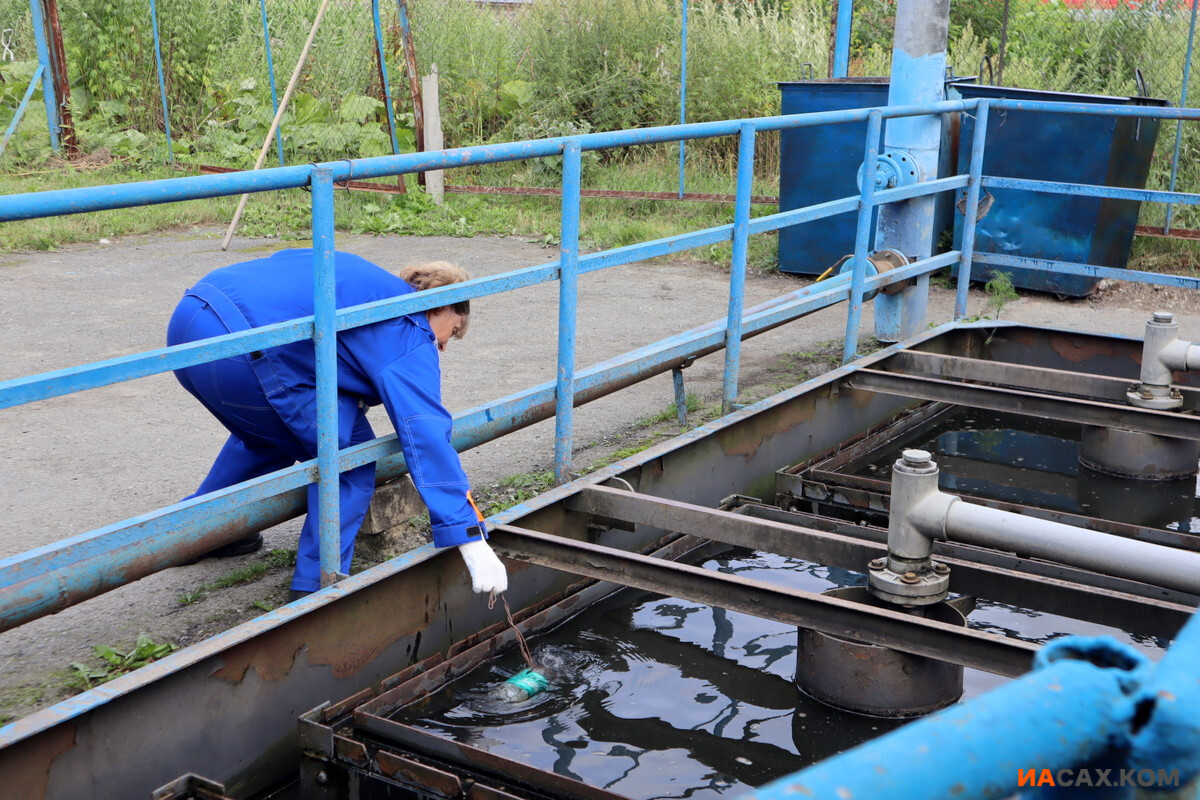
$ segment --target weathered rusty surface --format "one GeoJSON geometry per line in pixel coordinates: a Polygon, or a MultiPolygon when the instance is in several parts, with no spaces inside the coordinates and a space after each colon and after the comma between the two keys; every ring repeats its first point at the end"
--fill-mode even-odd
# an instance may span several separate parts
{"type": "Polygon", "coordinates": [[[455,774],[416,761],[381,748],[374,757],[373,766],[377,772],[397,781],[414,787],[423,792],[427,792],[443,798],[454,798],[462,795],[462,783],[455,774]]]}
{"type": "Polygon", "coordinates": [[[4,786],[4,795],[23,800],[41,800],[47,796],[47,788],[55,761],[61,755],[76,746],[76,726],[67,722],[41,737],[18,743],[0,762],[0,786],[4,786]]]}
{"type": "Polygon", "coordinates": [[[344,736],[335,736],[333,740],[335,752],[338,758],[360,767],[367,767],[371,761],[367,748],[360,741],[344,736]]]}

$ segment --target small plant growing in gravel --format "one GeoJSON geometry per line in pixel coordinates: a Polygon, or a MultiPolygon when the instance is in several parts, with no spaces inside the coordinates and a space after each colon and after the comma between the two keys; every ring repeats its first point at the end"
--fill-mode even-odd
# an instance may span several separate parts
{"type": "Polygon", "coordinates": [[[98,665],[88,665],[77,662],[71,665],[72,672],[69,683],[77,688],[88,689],[116,678],[166,656],[178,648],[174,643],[157,643],[144,634],[139,636],[133,649],[123,652],[104,645],[94,646],[93,651],[102,662],[98,665]]]}

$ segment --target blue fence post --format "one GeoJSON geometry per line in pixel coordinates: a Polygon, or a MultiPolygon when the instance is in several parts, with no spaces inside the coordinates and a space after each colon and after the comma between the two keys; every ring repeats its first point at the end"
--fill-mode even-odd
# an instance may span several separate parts
{"type": "Polygon", "coordinates": [[[50,147],[57,153],[60,149],[61,116],[53,80],[53,70],[47,37],[46,22],[40,0],[30,0],[31,15],[39,64],[42,68],[42,81],[43,97],[48,126],[50,147]]]}
{"type": "Polygon", "coordinates": [[[340,570],[339,455],[338,400],[337,394],[336,307],[334,247],[334,200],[332,170],[328,167],[314,167],[312,171],[312,233],[314,256],[314,315],[313,336],[316,358],[318,442],[319,528],[321,587],[326,587],[345,577],[340,570]]]}
{"type": "Polygon", "coordinates": [[[726,352],[723,382],[722,404],[723,412],[728,413],[737,398],[745,280],[754,167],[756,130],[753,123],[745,122],[740,125],[736,191],[732,241],[732,253],[729,300],[726,324],[725,345],[726,352]]]}
{"type": "Polygon", "coordinates": [[[385,102],[387,119],[393,154],[398,154],[399,150],[393,106],[391,97],[384,43],[380,15],[379,0],[372,0],[372,12],[380,75],[385,102]]]}
{"type": "Polygon", "coordinates": [[[672,370],[677,419],[681,427],[687,425],[687,411],[688,413],[684,376],[681,368],[677,367],[672,370]]]}
{"type": "Polygon", "coordinates": [[[848,78],[849,47],[851,39],[853,15],[853,0],[838,0],[833,67],[833,78],[848,78]]]}
{"type": "MultiPolygon", "coordinates": [[[[260,0],[260,8],[264,39],[265,55],[273,110],[273,114],[278,114],[278,101],[270,38],[270,32],[266,4],[266,0],[260,0]]],[[[276,134],[276,142],[279,161],[280,166],[285,166],[285,161],[281,129],[277,127],[276,134]]]]}
{"type": "Polygon", "coordinates": [[[977,105],[971,155],[969,165],[965,211],[954,315],[956,320],[964,318],[967,314],[968,296],[977,224],[978,209],[981,191],[982,175],[982,168],[989,111],[989,102],[984,100],[977,105]]]}
{"type": "Polygon", "coordinates": [[[0,144],[0,156],[4,152],[8,143],[24,115],[27,106],[35,91],[38,84],[45,72],[44,66],[39,64],[8,127],[0,144]]]}
{"type": "Polygon", "coordinates": [[[860,172],[862,179],[854,255],[852,262],[852,274],[850,300],[847,316],[842,362],[847,363],[856,358],[859,330],[864,302],[863,298],[867,259],[871,239],[877,164],[882,126],[882,113],[877,108],[869,113],[863,167],[860,172]]]}
{"type": "Polygon", "coordinates": [[[556,395],[555,466],[556,481],[560,484],[569,482],[572,463],[576,317],[578,290],[579,228],[581,175],[581,146],[578,140],[570,140],[564,145],[562,165],[563,169],[559,279],[558,350],[556,395]]]}
{"type": "MultiPolygon", "coordinates": [[[[1194,41],[1198,9],[1200,1],[1194,1],[1191,7],[1188,41],[1184,67],[1179,107],[1186,107],[1194,47],[1194,41]]],[[[1182,133],[1182,120],[1177,121],[1169,187],[1169,191],[1175,192],[1182,133]]],[[[1167,204],[1165,212],[1164,234],[1170,232],[1173,209],[1172,204],[1167,204]]]]}
{"type": "Polygon", "coordinates": [[[160,43],[158,20],[155,0],[150,0],[150,12],[151,16],[154,47],[160,96],[163,114],[164,129],[167,147],[168,160],[173,162],[174,158],[169,119],[168,101],[166,92],[160,43]]]}
{"type": "MultiPolygon", "coordinates": [[[[688,16],[689,4],[688,0],[681,0],[681,67],[680,90],[680,124],[685,124],[687,119],[686,109],[687,69],[688,16]]],[[[679,143],[679,165],[678,198],[683,199],[685,188],[685,141],[681,139],[679,143]]]]}

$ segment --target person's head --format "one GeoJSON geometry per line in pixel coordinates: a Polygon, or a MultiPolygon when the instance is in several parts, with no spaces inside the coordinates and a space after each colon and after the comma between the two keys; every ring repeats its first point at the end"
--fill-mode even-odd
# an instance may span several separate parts
{"type": "MultiPolygon", "coordinates": [[[[450,339],[461,339],[466,334],[470,319],[470,300],[466,300],[433,309],[426,312],[428,320],[437,340],[438,350],[444,351],[450,339]]],[[[415,289],[419,291],[466,281],[470,276],[465,270],[449,262],[437,261],[403,268],[399,274],[402,279],[415,289]]]]}

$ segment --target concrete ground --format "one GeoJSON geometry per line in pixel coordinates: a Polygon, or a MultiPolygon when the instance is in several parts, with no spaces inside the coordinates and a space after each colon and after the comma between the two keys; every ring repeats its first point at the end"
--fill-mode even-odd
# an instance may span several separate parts
{"type": "MultiPolygon", "coordinates": [[[[166,374],[0,411],[0,559],[168,505],[195,490],[225,437],[220,426],[166,374]]],[[[162,346],[167,319],[183,290],[212,269],[287,246],[275,240],[239,240],[227,254],[219,251],[219,230],[201,229],[0,258],[0,380],[111,358],[162,346]]],[[[289,570],[277,568],[260,579],[225,589],[204,588],[257,556],[170,569],[47,618],[0,635],[0,722],[62,699],[75,661],[94,665],[93,645],[129,649],[140,634],[182,646],[243,621],[283,601],[289,570]]],[[[710,265],[679,259],[636,264],[584,276],[579,289],[578,364],[585,366],[725,315],[728,275],[710,265]]],[[[443,358],[445,404],[454,412],[554,378],[558,286],[547,284],[476,301],[469,337],[453,344],[443,358]]],[[[1003,308],[1003,319],[1139,337],[1150,311],[1166,307],[1179,314],[1185,335],[1200,339],[1200,306],[1183,291],[1117,284],[1083,300],[1059,301],[1043,295],[1027,294],[1003,308]]],[[[342,234],[337,246],[389,267],[436,259],[452,259],[479,277],[556,259],[557,251],[514,239],[377,237],[342,234]]],[[[744,344],[742,392],[757,399],[804,378],[796,364],[831,366],[817,351],[839,352],[846,309],[836,306],[744,344]]],[[[664,375],[576,410],[575,464],[582,468],[645,434],[637,421],[667,407],[673,398],[670,375],[664,375]]],[[[549,420],[464,454],[464,463],[476,486],[553,468],[553,422],[549,420]]],[[[700,360],[685,373],[689,390],[710,401],[720,394],[722,354],[700,360]]],[[[747,306],[807,284],[794,276],[754,275],[747,281],[747,306]]],[[[266,531],[267,548],[294,548],[299,520],[266,531]]],[[[934,288],[930,303],[930,322],[944,322],[952,314],[953,292],[934,288]]],[[[970,313],[987,314],[985,295],[973,290],[970,313]]],[[[377,432],[391,430],[385,414],[378,408],[371,414],[377,432]]],[[[871,331],[869,304],[862,331],[871,331]]]]}

